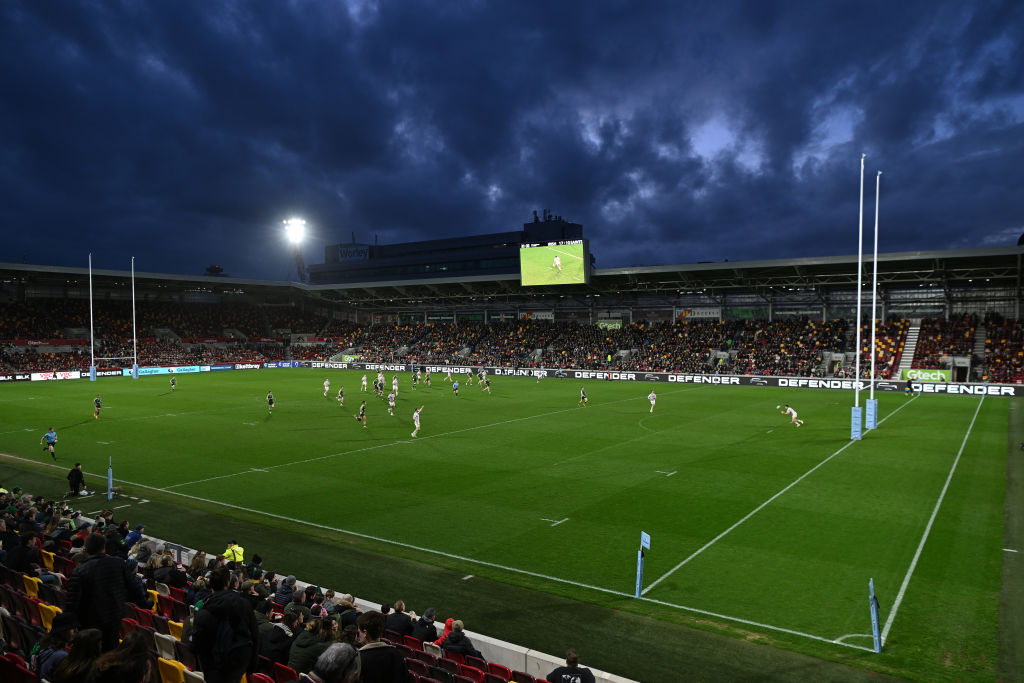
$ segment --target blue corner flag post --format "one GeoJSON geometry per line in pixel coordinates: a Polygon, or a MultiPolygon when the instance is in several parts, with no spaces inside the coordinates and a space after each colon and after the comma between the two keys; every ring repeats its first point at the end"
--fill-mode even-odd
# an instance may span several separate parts
{"type": "Polygon", "coordinates": [[[865,404],[866,408],[866,414],[865,421],[866,429],[872,430],[877,428],[877,415],[878,399],[868,399],[865,404]]]}
{"type": "Polygon", "coordinates": [[[638,552],[638,557],[637,574],[635,592],[635,597],[640,599],[642,592],[644,558],[644,549],[650,550],[650,535],[642,531],[641,534],[641,546],[638,552]]]}
{"type": "Polygon", "coordinates": [[[853,406],[851,409],[851,440],[861,440],[863,428],[862,425],[862,407],[858,406],[853,406]]]}
{"type": "Polygon", "coordinates": [[[879,605],[874,591],[873,578],[869,580],[869,598],[872,628],[874,653],[881,653],[881,643],[879,625],[879,605]]]}
{"type": "Polygon", "coordinates": [[[112,456],[108,458],[107,489],[107,499],[110,500],[113,498],[113,485],[112,462],[112,456]]]}

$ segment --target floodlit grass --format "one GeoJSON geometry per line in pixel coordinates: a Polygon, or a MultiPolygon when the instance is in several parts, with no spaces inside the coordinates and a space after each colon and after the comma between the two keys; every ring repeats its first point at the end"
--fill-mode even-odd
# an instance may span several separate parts
{"type": "Polygon", "coordinates": [[[844,392],[612,382],[587,382],[588,408],[577,407],[579,381],[493,378],[491,396],[464,381],[458,398],[438,374],[431,389],[412,391],[409,375],[403,373],[396,417],[390,417],[382,400],[358,391],[360,372],[280,369],[181,376],[173,394],[166,377],[6,385],[0,389],[0,450],[42,463],[50,460],[37,443],[48,426],[57,427],[60,464],[82,461],[87,472],[102,476],[111,457],[116,479],[125,486],[265,513],[269,523],[302,530],[359,534],[382,552],[465,569],[467,573],[724,632],[758,633],[778,646],[917,678],[993,678],[996,664],[1008,414],[1008,399],[879,394],[880,428],[856,443],[848,441],[851,395],[844,392]],[[867,655],[872,642],[866,585],[874,578],[884,624],[893,615],[883,655],[867,655]],[[632,598],[640,531],[651,533],[642,602],[632,598]],[[774,406],[790,402],[807,424],[797,429],[774,406]],[[411,439],[413,409],[424,404],[420,437],[411,439]],[[364,397],[369,404],[366,430],[352,418],[364,397]],[[100,420],[92,419],[92,397],[102,392],[105,407],[100,420]],[[272,388],[278,405],[269,415],[264,396],[272,388]],[[344,409],[334,399],[340,384],[347,388],[344,409]],[[659,394],[652,414],[646,396],[653,386],[659,394]],[[331,378],[331,394],[323,397],[323,377],[331,378]]]}
{"type": "Polygon", "coordinates": [[[573,245],[533,247],[520,250],[521,266],[521,281],[524,286],[562,284],[582,284],[585,279],[585,270],[583,244],[573,245]],[[561,260],[561,271],[554,264],[555,256],[561,260]]]}

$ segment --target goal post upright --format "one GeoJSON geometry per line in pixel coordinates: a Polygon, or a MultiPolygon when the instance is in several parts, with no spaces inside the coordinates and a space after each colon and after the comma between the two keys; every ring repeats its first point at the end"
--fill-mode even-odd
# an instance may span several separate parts
{"type": "Polygon", "coordinates": [[[132,379],[138,379],[139,375],[138,367],[137,342],[136,314],[135,295],[135,280],[134,263],[135,257],[131,256],[131,279],[132,301],[132,330],[133,334],[132,379]]]}
{"type": "Polygon", "coordinates": [[[92,262],[91,253],[88,254],[88,270],[89,274],[88,278],[89,286],[89,313],[90,329],[89,333],[90,347],[90,355],[91,357],[89,371],[89,375],[90,381],[96,382],[97,376],[95,358],[94,324],[93,321],[93,297],[92,274],[92,262]]]}
{"type": "Polygon", "coordinates": [[[862,409],[859,402],[860,386],[861,322],[862,277],[863,239],[863,206],[864,184],[864,169],[866,154],[862,154],[860,169],[860,189],[857,260],[856,285],[857,289],[856,302],[856,335],[854,388],[855,392],[855,403],[851,410],[851,440],[861,440],[863,431],[862,409]]]}
{"type": "Polygon", "coordinates": [[[876,378],[876,330],[878,321],[876,317],[877,286],[878,270],[878,244],[879,222],[880,180],[883,171],[878,171],[876,178],[876,195],[873,264],[872,293],[872,327],[870,348],[871,352],[870,388],[869,398],[866,403],[866,429],[877,429],[877,400],[874,393],[876,378]]]}

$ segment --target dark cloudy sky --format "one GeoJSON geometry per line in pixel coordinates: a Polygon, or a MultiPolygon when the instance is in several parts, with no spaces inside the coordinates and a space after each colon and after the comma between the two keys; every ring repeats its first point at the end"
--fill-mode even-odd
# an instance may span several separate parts
{"type": "Polygon", "coordinates": [[[132,254],[138,270],[200,274],[208,263],[221,263],[232,276],[284,278],[290,263],[278,231],[283,218],[300,213],[317,231],[305,252],[308,262],[321,262],[323,245],[356,239],[386,243],[516,229],[541,207],[582,224],[600,267],[855,253],[860,153],[868,153],[865,224],[873,227],[875,170],[882,175],[881,251],[1013,245],[1024,229],[1024,4],[1018,0],[861,2],[740,0],[706,2],[326,0],[282,1],[175,0],[171,2],[10,0],[0,4],[0,219],[4,225],[0,261],[82,266],[90,249],[97,267],[126,268],[132,254]]]}

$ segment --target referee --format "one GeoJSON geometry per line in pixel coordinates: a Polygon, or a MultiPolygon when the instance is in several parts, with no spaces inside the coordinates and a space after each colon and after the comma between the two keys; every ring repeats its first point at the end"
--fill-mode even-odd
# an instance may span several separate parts
{"type": "Polygon", "coordinates": [[[54,428],[50,427],[49,431],[44,434],[40,441],[44,451],[49,451],[54,461],[56,461],[55,450],[55,445],[57,441],[57,435],[54,428]]]}

